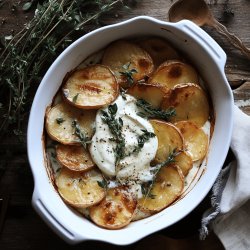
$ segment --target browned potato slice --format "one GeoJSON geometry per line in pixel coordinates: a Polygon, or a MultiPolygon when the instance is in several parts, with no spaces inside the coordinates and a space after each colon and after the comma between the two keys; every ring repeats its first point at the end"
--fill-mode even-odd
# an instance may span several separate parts
{"type": "Polygon", "coordinates": [[[56,184],[58,188],[59,193],[65,202],[75,207],[85,208],[91,206],[100,202],[105,196],[106,190],[100,186],[99,186],[98,182],[102,182],[103,178],[102,174],[97,170],[92,170],[85,172],[75,172],[63,167],[60,173],[56,179],[56,184]]]}
{"type": "Polygon", "coordinates": [[[172,124],[164,121],[153,119],[149,121],[152,125],[154,129],[154,133],[156,134],[158,141],[158,147],[155,158],[155,161],[159,163],[165,161],[171,152],[172,153],[175,149],[178,150],[182,150],[184,141],[179,129],[172,124]]]}
{"type": "Polygon", "coordinates": [[[174,122],[186,120],[194,122],[198,127],[202,127],[209,118],[209,105],[207,97],[205,91],[199,86],[195,84],[186,84],[184,85],[178,85],[172,90],[170,95],[164,99],[162,105],[161,109],[167,109],[171,107],[175,108],[176,112],[176,116],[171,117],[170,121],[174,122]]]}
{"type": "Polygon", "coordinates": [[[184,176],[188,176],[187,175],[192,167],[193,167],[193,162],[191,157],[187,152],[183,151],[181,152],[176,156],[175,157],[175,163],[174,161],[173,165],[177,165],[181,170],[184,176]]]}
{"type": "Polygon", "coordinates": [[[152,59],[147,52],[137,45],[127,41],[123,40],[119,40],[109,45],[105,52],[102,60],[102,64],[109,66],[116,76],[120,85],[125,88],[131,85],[127,77],[120,73],[121,72],[131,71],[133,69],[138,72],[132,74],[132,77],[135,82],[142,79],[146,76],[150,75],[152,72],[154,67],[152,59]],[[123,68],[130,67],[126,70],[123,68]]]}
{"type": "Polygon", "coordinates": [[[95,65],[80,69],[75,71],[67,77],[64,84],[62,89],[63,95],[67,101],[71,104],[80,108],[87,109],[97,109],[114,101],[117,97],[119,93],[119,85],[118,85],[115,77],[108,67],[101,65],[95,65]]]}
{"type": "Polygon", "coordinates": [[[131,219],[132,221],[133,214],[136,208],[137,202],[134,196],[124,187],[117,187],[108,190],[106,198],[99,204],[95,206],[90,207],[90,218],[98,225],[105,228],[112,229],[118,229],[123,227],[130,223],[131,219]]]}
{"type": "Polygon", "coordinates": [[[155,66],[157,67],[162,63],[168,60],[179,59],[180,59],[180,57],[175,49],[165,40],[161,38],[157,37],[151,37],[153,38],[149,38],[141,40],[138,44],[145,50],[147,51],[152,58],[155,66]]]}
{"type": "Polygon", "coordinates": [[[81,131],[85,133],[89,137],[93,136],[96,111],[94,110],[80,110],[63,102],[58,104],[49,110],[46,115],[46,128],[47,132],[51,138],[63,144],[80,144],[79,139],[74,133],[75,129],[72,125],[72,123],[75,119],[81,128],[81,131]]]}
{"type": "Polygon", "coordinates": [[[90,170],[93,166],[94,168],[94,162],[93,162],[89,152],[81,146],[69,145],[58,144],[56,148],[56,153],[58,161],[64,166],[68,168],[73,171],[83,171],[90,170]]]}
{"type": "Polygon", "coordinates": [[[151,189],[146,196],[138,200],[138,205],[142,211],[147,211],[153,213],[158,212],[165,208],[175,201],[181,194],[184,187],[184,178],[181,171],[178,167],[174,166],[167,166],[161,168],[157,175],[154,183],[153,184],[151,189]]]}
{"type": "Polygon", "coordinates": [[[196,71],[191,65],[184,63],[180,61],[167,61],[159,66],[149,79],[147,83],[154,84],[158,84],[164,87],[168,90],[175,87],[177,84],[192,83],[197,83],[199,82],[198,75],[196,71]]]}
{"type": "Polygon", "coordinates": [[[188,153],[191,155],[193,161],[202,160],[205,156],[207,152],[208,148],[208,138],[207,136],[202,129],[197,127],[194,123],[186,121],[182,121],[175,124],[180,130],[184,138],[185,144],[187,148],[188,153]]]}
{"type": "Polygon", "coordinates": [[[134,84],[134,85],[128,89],[127,93],[137,98],[138,99],[143,99],[152,105],[153,107],[158,108],[160,107],[164,96],[166,95],[166,91],[161,87],[156,85],[152,85],[141,83],[134,84]]]}

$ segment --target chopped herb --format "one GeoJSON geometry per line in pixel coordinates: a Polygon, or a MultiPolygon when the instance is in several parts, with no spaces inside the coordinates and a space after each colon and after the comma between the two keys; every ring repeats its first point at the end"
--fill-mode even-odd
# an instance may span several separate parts
{"type": "Polygon", "coordinates": [[[58,123],[59,125],[63,123],[65,120],[62,118],[56,118],[57,125],[58,123]]]}
{"type": "Polygon", "coordinates": [[[126,95],[126,90],[121,87],[120,86],[120,91],[121,95],[124,100],[127,100],[126,95]]]}
{"type": "Polygon", "coordinates": [[[81,132],[81,129],[79,125],[76,120],[73,120],[72,125],[73,128],[75,128],[75,130],[74,134],[79,138],[80,142],[85,149],[87,149],[87,145],[91,143],[91,141],[89,137],[88,138],[82,130],[81,132]]]}
{"type": "Polygon", "coordinates": [[[106,189],[108,185],[107,181],[106,180],[106,179],[101,180],[103,181],[97,181],[98,184],[101,188],[106,189]]]}
{"type": "Polygon", "coordinates": [[[150,118],[154,118],[163,119],[167,121],[171,118],[171,117],[176,115],[176,112],[174,108],[170,107],[169,109],[165,110],[163,110],[155,108],[149,103],[143,99],[138,99],[136,103],[136,105],[142,109],[143,109],[144,112],[138,112],[137,114],[142,117],[145,118],[145,117],[150,118]]]}
{"type": "Polygon", "coordinates": [[[73,101],[75,104],[79,95],[79,93],[78,93],[73,97],[72,101],[73,101]]]}
{"type": "Polygon", "coordinates": [[[117,164],[122,159],[126,156],[125,153],[125,140],[123,134],[122,136],[122,132],[123,120],[120,118],[115,118],[118,108],[116,103],[108,106],[108,112],[103,110],[101,111],[102,113],[102,120],[107,124],[109,128],[111,133],[112,133],[117,144],[114,150],[116,161],[115,163],[117,164]]]}
{"type": "Polygon", "coordinates": [[[122,66],[123,69],[124,70],[119,72],[121,76],[122,76],[126,77],[127,81],[130,84],[128,85],[132,85],[134,82],[133,74],[137,73],[137,70],[135,69],[129,69],[131,64],[131,62],[128,63],[122,66]]]}

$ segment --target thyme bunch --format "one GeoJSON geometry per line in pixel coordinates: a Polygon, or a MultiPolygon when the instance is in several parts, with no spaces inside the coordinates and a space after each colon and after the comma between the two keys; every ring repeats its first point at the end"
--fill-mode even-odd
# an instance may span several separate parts
{"type": "Polygon", "coordinates": [[[162,119],[168,121],[171,117],[176,115],[176,112],[174,108],[170,108],[166,110],[163,110],[155,108],[149,103],[143,99],[138,99],[136,103],[136,105],[142,109],[143,109],[144,112],[138,112],[138,115],[142,116],[140,117],[155,118],[162,119]]]}
{"type": "Polygon", "coordinates": [[[95,28],[99,26],[102,21],[103,15],[109,13],[116,8],[125,7],[127,1],[117,0],[44,0],[41,5],[38,3],[33,19],[19,32],[11,39],[5,39],[4,47],[0,53],[0,137],[4,135],[8,131],[10,126],[15,132],[20,134],[23,119],[28,113],[32,98],[27,99],[32,95],[43,75],[47,70],[49,65],[54,61],[58,54],[76,39],[88,31],[90,27],[95,28]]]}

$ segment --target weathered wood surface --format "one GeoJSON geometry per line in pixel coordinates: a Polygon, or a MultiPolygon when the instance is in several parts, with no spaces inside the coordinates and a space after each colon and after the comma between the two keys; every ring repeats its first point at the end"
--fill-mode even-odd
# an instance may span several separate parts
{"type": "MultiPolygon", "coordinates": [[[[201,215],[208,205],[208,196],[197,209],[184,219],[175,225],[171,227],[130,246],[124,247],[118,247],[96,242],[87,242],[74,247],[69,246],[56,236],[45,224],[33,210],[31,206],[31,199],[33,188],[33,181],[27,158],[25,144],[21,145],[12,137],[0,142],[0,145],[0,199],[9,200],[4,225],[0,234],[0,249],[53,249],[55,248],[66,249],[152,249],[152,245],[156,249],[223,249],[222,245],[214,235],[209,236],[207,240],[201,242],[198,238],[197,232],[201,215]],[[5,172],[1,171],[3,165],[7,167],[5,172]]],[[[229,57],[225,69],[227,77],[233,88],[235,103],[245,112],[250,115],[250,59],[245,58],[222,37],[211,28],[205,26],[205,30],[223,47],[229,57]]],[[[227,27],[229,31],[240,37],[246,46],[250,47],[250,23],[249,19],[250,7],[250,1],[242,0],[227,1],[225,0],[213,1],[210,6],[215,17],[227,27]],[[228,7],[232,9],[235,15],[230,18],[225,18],[223,11],[225,7],[224,2],[229,2],[228,7]]],[[[158,18],[161,20],[167,20],[168,9],[174,1],[166,0],[153,1],[149,0],[143,0],[128,13],[120,12],[112,17],[106,17],[106,24],[118,22],[139,15],[147,15],[158,18]]],[[[0,35],[8,35],[21,29],[23,24],[29,20],[32,16],[32,12],[23,13],[19,8],[13,12],[11,10],[12,3],[16,3],[21,2],[19,6],[26,1],[21,1],[7,0],[4,5],[0,8],[0,35]]]]}

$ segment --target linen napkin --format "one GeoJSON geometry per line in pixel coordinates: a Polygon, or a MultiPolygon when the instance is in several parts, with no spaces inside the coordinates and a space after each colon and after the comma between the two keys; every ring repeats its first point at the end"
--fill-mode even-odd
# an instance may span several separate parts
{"type": "Polygon", "coordinates": [[[208,226],[211,227],[224,245],[225,249],[236,250],[250,249],[250,117],[244,113],[236,106],[234,108],[234,118],[233,131],[231,143],[231,147],[236,159],[223,169],[220,173],[212,189],[211,204],[212,208],[204,213],[200,233],[200,238],[204,239],[208,233],[208,226]]]}

